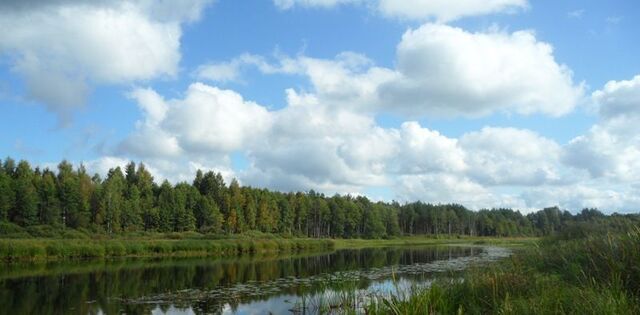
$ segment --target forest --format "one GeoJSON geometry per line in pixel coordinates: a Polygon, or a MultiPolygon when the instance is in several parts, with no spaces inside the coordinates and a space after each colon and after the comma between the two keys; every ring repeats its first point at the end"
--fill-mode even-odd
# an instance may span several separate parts
{"type": "Polygon", "coordinates": [[[303,237],[324,238],[390,238],[403,235],[535,236],[584,231],[584,226],[602,230],[620,230],[640,222],[640,214],[616,214],[606,215],[596,209],[585,209],[574,214],[554,206],[524,215],[515,209],[486,209],[474,211],[457,204],[434,204],[419,202],[401,204],[397,202],[374,202],[363,196],[338,195],[328,196],[312,191],[287,193],[240,185],[236,179],[227,184],[220,173],[197,171],[192,183],[181,182],[174,185],[166,180],[158,184],[142,163],[130,162],[123,170],[119,167],[111,169],[105,179],[98,175],[90,175],[82,165],[76,168],[66,160],[59,163],[56,170],[34,168],[27,162],[6,158],[0,165],[0,236],[7,234],[17,226],[35,234],[43,227],[58,229],[73,229],[89,233],[116,235],[139,231],[170,232],[192,231],[209,234],[240,234],[251,231],[303,237]]]}

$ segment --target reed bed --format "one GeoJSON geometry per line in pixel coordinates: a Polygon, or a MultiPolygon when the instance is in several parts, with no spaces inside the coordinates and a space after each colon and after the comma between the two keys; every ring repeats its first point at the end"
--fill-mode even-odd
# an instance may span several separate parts
{"type": "Polygon", "coordinates": [[[90,258],[121,257],[170,256],[210,256],[227,257],[251,254],[274,252],[293,253],[303,252],[324,251],[332,249],[334,245],[331,240],[315,239],[221,239],[214,240],[202,239],[124,239],[102,240],[72,239],[1,239],[0,244],[0,261],[22,261],[90,258]]]}
{"type": "Polygon", "coordinates": [[[364,309],[365,314],[640,314],[640,228],[634,227],[627,232],[599,234],[569,240],[551,239],[543,241],[538,246],[519,252],[508,260],[490,267],[468,271],[461,279],[440,279],[428,288],[390,297],[374,297],[364,309]]]}

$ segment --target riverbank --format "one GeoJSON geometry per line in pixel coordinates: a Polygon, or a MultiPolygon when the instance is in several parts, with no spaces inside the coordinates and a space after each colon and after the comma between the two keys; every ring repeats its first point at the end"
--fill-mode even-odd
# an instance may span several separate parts
{"type": "Polygon", "coordinates": [[[52,260],[123,257],[194,256],[232,257],[244,255],[270,253],[288,253],[317,252],[330,250],[334,248],[334,241],[321,239],[294,239],[275,238],[271,239],[218,239],[214,240],[202,239],[119,239],[101,240],[67,239],[58,240],[48,239],[0,239],[0,259],[6,262],[23,261],[52,260]]]}
{"type": "Polygon", "coordinates": [[[477,269],[467,271],[461,280],[441,279],[429,287],[389,297],[375,297],[364,307],[367,314],[634,314],[640,314],[640,270],[637,265],[640,260],[640,228],[626,233],[614,234],[593,234],[584,238],[565,240],[551,239],[541,242],[540,246],[530,247],[499,263],[477,269]]]}
{"type": "Polygon", "coordinates": [[[201,256],[231,257],[267,253],[310,253],[330,250],[393,246],[463,245],[481,245],[492,244],[504,246],[520,246],[533,244],[537,238],[505,238],[461,237],[446,238],[427,236],[415,236],[390,239],[327,239],[287,238],[275,235],[260,233],[233,236],[207,235],[192,233],[171,233],[169,234],[144,234],[113,238],[98,237],[94,238],[73,238],[67,239],[33,238],[0,239],[0,261],[10,262],[19,261],[59,260],[72,259],[126,257],[201,256]]]}
{"type": "Polygon", "coordinates": [[[507,247],[522,247],[531,246],[541,239],[534,237],[482,237],[455,235],[442,235],[438,236],[428,235],[411,236],[389,239],[334,239],[336,249],[360,248],[373,247],[400,246],[419,246],[452,245],[497,245],[507,247]]]}

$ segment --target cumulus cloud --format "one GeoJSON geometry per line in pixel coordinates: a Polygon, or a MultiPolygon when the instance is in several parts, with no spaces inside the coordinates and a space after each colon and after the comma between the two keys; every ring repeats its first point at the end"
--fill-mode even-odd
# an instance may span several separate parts
{"type": "Polygon", "coordinates": [[[281,10],[285,10],[290,9],[296,6],[307,7],[312,7],[329,8],[334,7],[338,5],[356,3],[363,1],[361,0],[273,0],[275,6],[281,10]]]}
{"type": "Polygon", "coordinates": [[[244,55],[229,62],[204,68],[200,71],[212,79],[238,78],[238,73],[243,67],[254,65],[265,74],[278,73],[307,76],[312,88],[311,93],[323,104],[377,113],[389,112],[411,117],[477,117],[499,112],[526,114],[540,113],[552,116],[559,116],[571,112],[583,96],[583,84],[574,83],[571,70],[566,66],[555,62],[552,45],[537,40],[533,31],[519,31],[511,33],[495,30],[473,33],[450,26],[434,24],[426,24],[418,28],[406,31],[398,45],[396,67],[392,69],[377,66],[364,55],[346,51],[331,59],[319,59],[302,55],[294,57],[278,56],[277,61],[270,63],[256,56],[244,55]]]}
{"type": "Polygon", "coordinates": [[[466,177],[445,173],[429,173],[431,174],[411,175],[404,175],[399,177],[397,183],[398,187],[396,190],[400,200],[408,201],[421,200],[433,203],[453,203],[462,204],[473,209],[491,208],[498,207],[506,207],[520,209],[525,209],[526,206],[522,200],[517,196],[505,194],[497,194],[466,177]]]}
{"type": "Polygon", "coordinates": [[[528,4],[528,0],[460,0],[456,1],[442,0],[412,0],[408,1],[386,0],[379,0],[379,9],[384,15],[408,19],[416,19],[421,20],[430,19],[434,19],[440,22],[445,22],[459,19],[465,17],[482,15],[505,12],[513,12],[527,8],[528,4]]]}
{"type": "MultiPolygon", "coordinates": [[[[244,99],[240,94],[201,83],[193,83],[180,99],[166,99],[151,89],[137,89],[130,94],[144,114],[133,133],[120,144],[117,156],[134,156],[143,158],[154,170],[154,176],[175,180],[191,180],[196,168],[211,169],[223,172],[227,177],[236,176],[245,184],[285,191],[314,190],[327,193],[363,193],[372,188],[389,187],[394,197],[401,201],[458,202],[474,209],[490,207],[513,207],[527,211],[542,207],[557,205],[573,210],[594,206],[621,211],[638,205],[638,200],[632,197],[634,190],[624,185],[612,186],[598,179],[590,180],[579,174],[577,163],[566,168],[568,153],[574,149],[573,144],[561,145],[530,130],[513,128],[489,127],[465,133],[458,137],[450,137],[412,121],[404,122],[397,128],[384,128],[377,124],[373,114],[325,104],[316,93],[299,93],[292,89],[287,90],[286,107],[273,110],[244,99]],[[241,154],[247,161],[247,167],[234,171],[231,161],[234,154],[241,154]]],[[[630,165],[624,169],[615,169],[619,176],[625,174],[632,183],[638,183],[631,154],[624,160],[617,160],[619,167],[630,165]]],[[[599,161],[593,162],[593,157],[582,153],[584,159],[611,172],[610,164],[599,161]]],[[[608,152],[625,152],[619,148],[612,148],[608,152]]]]}
{"type": "Polygon", "coordinates": [[[400,132],[401,136],[400,143],[400,153],[397,158],[396,164],[398,168],[397,172],[403,174],[421,174],[435,172],[446,172],[459,173],[467,170],[466,154],[458,144],[456,139],[449,138],[441,134],[437,131],[421,127],[418,122],[406,122],[401,125],[400,132]]]}
{"type": "Polygon", "coordinates": [[[592,97],[595,102],[598,106],[601,117],[608,120],[624,117],[634,116],[636,119],[640,114],[640,74],[630,80],[614,81],[610,81],[606,83],[602,90],[593,92],[592,97]]]}
{"type": "Polygon", "coordinates": [[[591,176],[597,178],[602,177],[627,182],[640,182],[640,126],[638,122],[640,118],[640,76],[635,76],[632,80],[612,81],[605,84],[603,88],[592,93],[592,99],[598,109],[599,115],[599,121],[585,134],[572,139],[567,146],[564,160],[570,166],[588,171],[591,176]]]}
{"type": "Polygon", "coordinates": [[[608,212],[636,212],[640,205],[640,198],[638,198],[638,191],[633,189],[616,187],[618,189],[612,189],[611,186],[604,186],[591,183],[589,184],[578,184],[559,187],[542,187],[534,188],[523,193],[522,196],[528,206],[538,209],[551,206],[558,206],[563,209],[567,209],[576,210],[586,208],[596,208],[608,210],[608,212]]]}
{"type": "Polygon", "coordinates": [[[245,53],[227,62],[210,63],[199,66],[194,73],[197,78],[201,80],[205,80],[217,82],[228,82],[241,81],[241,73],[243,69],[249,66],[254,66],[260,69],[264,72],[271,73],[279,71],[269,64],[266,61],[262,56],[254,55],[245,53]]]}
{"type": "Polygon", "coordinates": [[[29,98],[44,104],[64,121],[75,108],[82,106],[93,85],[98,84],[119,84],[177,74],[180,57],[181,24],[198,18],[208,0],[194,0],[177,2],[140,0],[136,1],[97,1],[89,3],[82,1],[15,1],[3,2],[0,12],[0,30],[4,30],[0,42],[0,53],[10,56],[12,70],[24,78],[29,98]]]}
{"type": "Polygon", "coordinates": [[[288,106],[272,113],[273,124],[269,130],[261,136],[261,141],[251,148],[248,155],[252,162],[252,168],[248,171],[247,176],[260,182],[266,178],[279,189],[292,189],[297,185],[303,189],[321,189],[325,187],[333,187],[341,192],[354,191],[355,187],[362,187],[369,184],[373,185],[385,183],[386,162],[396,151],[397,132],[377,127],[373,118],[346,110],[339,110],[317,103],[317,99],[307,97],[288,90],[288,106]]]}
{"type": "Polygon", "coordinates": [[[439,22],[446,22],[456,20],[464,17],[477,16],[498,13],[511,13],[528,8],[528,0],[458,0],[454,1],[442,0],[378,0],[374,1],[352,0],[273,0],[276,7],[282,10],[287,10],[295,7],[320,8],[331,8],[339,5],[354,4],[364,4],[373,8],[386,17],[416,20],[435,20],[439,22]]]}
{"type": "Polygon", "coordinates": [[[559,172],[559,159],[561,152],[561,147],[554,141],[540,136],[531,131],[512,128],[498,128],[486,127],[478,131],[465,134],[460,138],[460,145],[467,153],[466,161],[469,166],[469,176],[484,184],[493,185],[534,185],[551,184],[561,180],[559,172]]]}
{"type": "Polygon", "coordinates": [[[122,142],[119,147],[120,152],[131,153],[141,157],[171,157],[186,153],[209,154],[213,153],[224,154],[245,148],[260,134],[269,127],[270,118],[265,108],[252,102],[247,102],[238,94],[230,90],[223,90],[200,83],[194,83],[187,90],[184,99],[175,99],[166,101],[154,91],[149,89],[138,89],[131,93],[143,112],[144,120],[137,122],[135,132],[122,142]]]}
{"type": "Polygon", "coordinates": [[[505,111],[523,114],[541,113],[557,116],[570,112],[581,98],[583,86],[574,84],[569,68],[554,61],[552,45],[537,40],[533,31],[519,31],[511,33],[496,31],[473,33],[457,28],[443,25],[427,24],[416,29],[407,31],[403,36],[397,50],[397,67],[400,77],[382,84],[379,89],[382,104],[393,106],[395,110],[418,114],[434,114],[450,116],[479,116],[498,111],[505,111]]]}

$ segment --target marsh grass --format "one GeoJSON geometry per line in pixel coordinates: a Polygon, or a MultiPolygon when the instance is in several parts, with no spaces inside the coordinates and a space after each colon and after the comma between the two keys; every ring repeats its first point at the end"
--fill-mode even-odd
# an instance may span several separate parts
{"type": "Polygon", "coordinates": [[[373,294],[366,296],[346,293],[339,303],[325,296],[309,298],[304,303],[317,314],[404,314],[408,315],[429,314],[640,314],[640,228],[632,227],[625,232],[619,233],[578,231],[577,238],[556,237],[547,239],[518,251],[510,258],[496,264],[471,268],[462,274],[446,274],[437,279],[428,287],[412,287],[407,290],[396,289],[392,294],[373,294]]]}
{"type": "Polygon", "coordinates": [[[273,252],[283,252],[290,253],[320,251],[325,251],[333,248],[332,240],[296,239],[269,239],[265,240],[235,239],[220,239],[216,240],[198,239],[123,239],[101,240],[75,239],[0,239],[0,261],[22,261],[114,257],[145,256],[209,256],[226,257],[250,254],[259,254],[273,252]]]}
{"type": "Polygon", "coordinates": [[[538,246],[521,251],[509,259],[493,266],[470,270],[458,281],[440,279],[428,288],[416,290],[405,296],[376,297],[365,308],[365,314],[640,314],[640,229],[636,227],[624,233],[596,235],[570,240],[551,239],[543,242],[538,246]]]}

